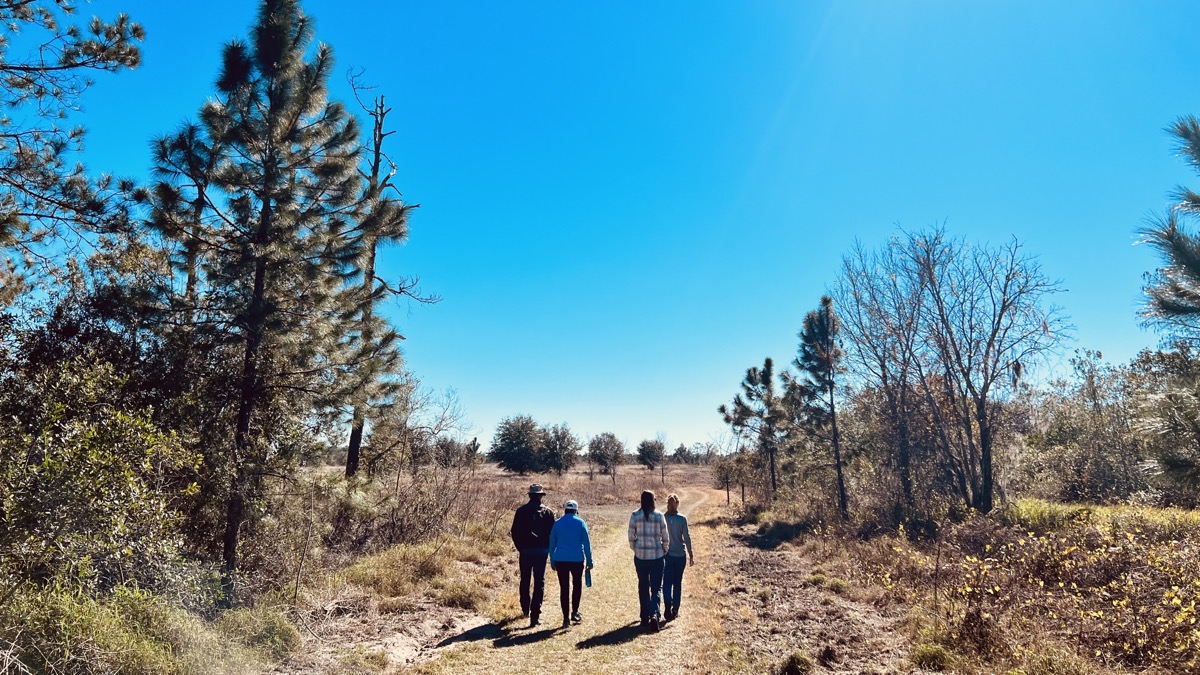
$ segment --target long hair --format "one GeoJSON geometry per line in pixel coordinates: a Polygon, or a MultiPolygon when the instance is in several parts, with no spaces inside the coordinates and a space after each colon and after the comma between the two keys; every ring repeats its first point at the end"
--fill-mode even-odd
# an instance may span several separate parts
{"type": "Polygon", "coordinates": [[[649,520],[655,509],[655,495],[653,491],[646,490],[641,493],[641,511],[642,509],[644,519],[649,520]]]}

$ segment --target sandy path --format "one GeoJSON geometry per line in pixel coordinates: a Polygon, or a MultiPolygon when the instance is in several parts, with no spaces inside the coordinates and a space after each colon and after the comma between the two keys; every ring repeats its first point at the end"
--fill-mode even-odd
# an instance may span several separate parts
{"type": "MultiPolygon", "coordinates": [[[[680,617],[657,634],[646,633],[639,625],[637,582],[626,534],[628,519],[633,508],[621,505],[580,512],[588,522],[593,542],[593,586],[584,591],[581,607],[584,623],[565,629],[561,628],[557,580],[548,569],[546,601],[543,607],[543,624],[535,629],[525,628],[525,620],[516,615],[501,624],[492,623],[475,627],[441,642],[437,659],[422,665],[423,670],[441,673],[514,673],[542,669],[568,673],[692,673],[708,671],[703,665],[704,643],[712,637],[712,631],[697,632],[700,613],[688,610],[706,605],[703,595],[710,591],[702,581],[707,573],[706,557],[712,537],[710,528],[691,527],[698,563],[685,571],[680,617]]],[[[714,501],[715,491],[694,487],[680,490],[682,512],[694,523],[714,501]]]]}

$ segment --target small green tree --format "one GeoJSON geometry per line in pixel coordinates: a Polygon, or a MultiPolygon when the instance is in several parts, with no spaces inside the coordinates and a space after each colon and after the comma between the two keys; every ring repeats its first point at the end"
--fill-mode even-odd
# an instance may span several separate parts
{"type": "Polygon", "coordinates": [[[544,443],[540,453],[542,466],[548,471],[554,471],[560,476],[574,466],[578,460],[582,447],[580,440],[572,433],[567,425],[563,423],[551,427],[544,432],[544,443]]]}
{"type": "Polygon", "coordinates": [[[636,449],[638,461],[652,471],[664,462],[665,456],[665,445],[662,440],[656,439],[651,440],[644,440],[640,442],[636,449]]]}
{"type": "Polygon", "coordinates": [[[181,543],[178,530],[180,505],[196,459],[183,450],[176,439],[154,427],[145,411],[132,409],[127,381],[111,366],[82,357],[59,363],[25,364],[19,378],[5,378],[0,385],[0,413],[12,423],[0,426],[0,512],[5,526],[0,528],[0,577],[8,574],[20,579],[61,579],[90,588],[111,588],[131,579],[152,588],[163,584],[168,577],[168,565],[174,563],[181,543]]]}
{"type": "Polygon", "coordinates": [[[545,441],[545,433],[531,417],[524,415],[518,415],[501,421],[497,428],[492,441],[489,454],[492,461],[496,462],[500,467],[508,471],[523,475],[544,470],[541,459],[541,451],[545,441]]]}
{"type": "Polygon", "coordinates": [[[770,499],[778,489],[777,470],[777,456],[786,439],[788,414],[783,397],[776,391],[773,361],[767,357],[762,368],[753,367],[748,369],[742,383],[742,393],[736,395],[731,406],[721,405],[717,410],[739,436],[744,432],[749,432],[756,442],[759,451],[766,460],[770,483],[770,499]]]}
{"type": "Polygon", "coordinates": [[[604,432],[591,439],[588,444],[588,453],[591,460],[601,468],[601,472],[610,476],[615,485],[617,471],[625,453],[625,446],[615,435],[609,432],[604,432]]]}

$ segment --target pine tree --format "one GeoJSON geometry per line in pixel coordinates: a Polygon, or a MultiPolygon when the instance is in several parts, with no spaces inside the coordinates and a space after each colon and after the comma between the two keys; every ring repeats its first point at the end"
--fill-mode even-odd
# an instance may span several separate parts
{"type": "Polygon", "coordinates": [[[386,130],[386,117],[390,111],[383,97],[377,97],[368,111],[372,121],[371,143],[365,154],[365,165],[359,170],[364,184],[356,216],[357,226],[352,232],[357,239],[360,256],[353,265],[360,284],[355,300],[358,328],[351,336],[350,346],[354,352],[350,368],[353,382],[350,438],[348,443],[345,475],[350,478],[358,472],[362,440],[368,413],[373,403],[386,402],[397,391],[397,376],[404,365],[397,344],[402,337],[382,321],[375,311],[378,303],[391,296],[406,295],[429,303],[437,300],[431,297],[422,298],[415,294],[415,279],[401,279],[393,286],[377,276],[376,263],[379,247],[391,243],[402,243],[408,236],[408,213],[418,205],[404,204],[392,180],[396,169],[383,150],[384,140],[394,132],[386,130]]]}
{"type": "Polygon", "coordinates": [[[731,406],[721,405],[718,409],[724,420],[738,433],[749,431],[756,438],[759,452],[767,459],[772,499],[778,488],[777,457],[787,426],[787,413],[783,398],[776,390],[773,360],[767,357],[762,368],[753,367],[748,369],[742,383],[742,393],[736,395],[731,406]]]}
{"type": "Polygon", "coordinates": [[[833,456],[836,479],[838,509],[842,520],[848,519],[848,500],[844,474],[837,415],[836,388],[843,352],[838,344],[840,326],[830,296],[823,296],[818,309],[808,313],[798,336],[800,340],[797,356],[792,363],[799,370],[796,375],[785,374],[785,389],[790,408],[798,413],[800,428],[829,442],[833,456]]]}
{"type": "Polygon", "coordinates": [[[363,241],[350,233],[360,193],[358,126],[341,104],[327,100],[327,83],[333,67],[332,49],[322,43],[312,47],[313,27],[296,0],[263,0],[249,42],[235,40],[225,45],[216,94],[201,110],[199,125],[157,142],[156,156],[163,184],[154,189],[155,223],[180,248],[185,279],[184,303],[195,330],[212,334],[237,355],[227,379],[235,393],[226,445],[206,448],[212,494],[224,494],[221,543],[225,601],[234,602],[240,535],[261,492],[264,475],[288,469],[295,447],[280,439],[317,409],[335,407],[344,396],[335,376],[345,365],[338,339],[347,332],[347,283],[363,241]]]}
{"type": "Polygon", "coordinates": [[[113,226],[109,221],[122,215],[122,209],[114,209],[112,203],[123,192],[107,178],[91,179],[80,165],[70,163],[69,153],[82,147],[84,128],[64,126],[63,120],[78,109],[80,97],[92,83],[90,75],[96,72],[116,72],[140,64],[139,42],[144,38],[142,27],[121,13],[111,23],[94,18],[84,27],[71,23],[76,4],[71,0],[0,0],[0,100],[6,111],[0,118],[0,306],[8,304],[26,287],[28,277],[66,251],[74,251],[82,241],[74,234],[113,226]],[[36,46],[23,54],[15,52],[15,45],[36,46]]]}

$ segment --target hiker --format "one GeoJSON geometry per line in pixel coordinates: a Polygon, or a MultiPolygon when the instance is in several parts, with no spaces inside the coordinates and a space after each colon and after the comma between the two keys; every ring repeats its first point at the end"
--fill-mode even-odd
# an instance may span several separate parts
{"type": "Polygon", "coordinates": [[[574,500],[567,500],[564,505],[564,515],[555,522],[550,534],[549,545],[550,568],[557,572],[560,590],[560,601],[563,617],[562,628],[569,628],[572,623],[578,624],[583,620],[579,610],[582,594],[582,585],[584,569],[591,570],[593,567],[589,531],[585,521],[578,516],[578,503],[574,500]]]}
{"type": "Polygon", "coordinates": [[[668,528],[663,514],[655,508],[655,494],[647,489],[641,493],[641,508],[631,514],[628,530],[629,543],[634,552],[634,561],[637,574],[641,616],[641,626],[655,632],[661,629],[661,617],[659,609],[659,602],[664,570],[664,558],[669,546],[668,528]]]}
{"type": "Polygon", "coordinates": [[[523,616],[530,618],[529,628],[539,626],[544,592],[545,569],[549,550],[549,537],[555,521],[555,512],[541,503],[546,492],[540,484],[532,484],[528,490],[529,501],[517,509],[510,532],[512,540],[519,554],[520,582],[519,586],[520,600],[523,616]],[[529,590],[532,577],[532,596],[529,590]]]}
{"type": "Polygon", "coordinates": [[[679,497],[673,493],[668,496],[665,517],[670,543],[665,557],[664,570],[663,595],[665,618],[667,622],[677,618],[681,599],[681,583],[685,567],[690,564],[694,566],[694,556],[686,516],[678,512],[679,497]]]}

